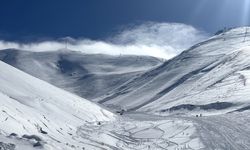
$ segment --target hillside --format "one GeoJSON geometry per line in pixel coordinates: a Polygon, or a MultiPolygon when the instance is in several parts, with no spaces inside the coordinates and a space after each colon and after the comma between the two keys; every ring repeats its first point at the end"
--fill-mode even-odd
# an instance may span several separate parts
{"type": "Polygon", "coordinates": [[[82,145],[73,138],[76,134],[77,128],[87,122],[108,121],[115,120],[116,116],[112,113],[101,107],[96,104],[67,92],[29,75],[0,61],[0,71],[1,69],[0,78],[0,118],[1,122],[0,125],[0,138],[2,142],[5,141],[15,143],[19,143],[17,149],[26,149],[30,146],[32,149],[32,145],[39,144],[44,145],[46,149],[50,147],[53,149],[68,148],[72,145],[80,147],[82,145]],[[70,146],[66,144],[70,142],[70,146]]]}
{"type": "MultiPolygon", "coordinates": [[[[107,83],[112,78],[110,74],[129,72],[137,72],[137,74],[121,84],[114,86],[106,95],[93,99],[115,110],[125,109],[129,111],[118,117],[103,107],[80,97],[65,91],[17,69],[0,61],[0,104],[1,121],[0,128],[0,147],[7,147],[7,150],[40,149],[88,149],[93,150],[116,149],[168,149],[172,150],[181,149],[249,149],[249,130],[250,87],[249,83],[250,73],[250,37],[248,32],[249,28],[236,28],[215,36],[206,41],[192,47],[176,57],[155,68],[150,58],[144,62],[132,63],[131,59],[138,58],[133,56],[122,56],[125,60],[120,62],[116,59],[111,63],[113,56],[108,57],[103,55],[88,56],[82,61],[83,55],[67,51],[45,52],[34,53],[17,50],[6,50],[1,52],[1,58],[10,64],[19,67],[44,80],[60,84],[65,89],[74,88],[81,75],[93,74],[108,75],[107,83]],[[112,67],[106,70],[110,62],[112,67]],[[167,115],[165,117],[153,114],[167,115]],[[149,67],[144,68],[143,64],[149,67]],[[94,56],[98,60],[93,60],[94,56]],[[109,61],[104,64],[104,60],[109,61]]],[[[81,84],[81,91],[85,91],[85,87],[81,84]]],[[[124,79],[121,74],[117,79],[124,79]]],[[[93,90],[91,85],[84,85],[93,90]]]]}
{"type": "Polygon", "coordinates": [[[140,75],[146,71],[163,63],[161,60],[153,57],[143,56],[115,56],[100,54],[87,54],[80,52],[76,52],[69,50],[63,50],[43,52],[31,52],[20,50],[9,49],[7,50],[0,50],[0,60],[1,60],[31,75],[48,82],[58,87],[66,90],[88,99],[93,99],[106,94],[111,91],[133,78],[140,75]]]}
{"type": "Polygon", "coordinates": [[[185,51],[178,56],[166,62],[160,66],[143,74],[127,83],[123,84],[118,88],[100,99],[99,102],[109,106],[119,108],[121,107],[130,110],[142,111],[158,113],[178,112],[182,113],[188,111],[222,113],[248,109],[250,104],[250,87],[249,83],[250,65],[250,28],[244,27],[230,30],[215,36],[204,42],[198,44],[185,51]]]}

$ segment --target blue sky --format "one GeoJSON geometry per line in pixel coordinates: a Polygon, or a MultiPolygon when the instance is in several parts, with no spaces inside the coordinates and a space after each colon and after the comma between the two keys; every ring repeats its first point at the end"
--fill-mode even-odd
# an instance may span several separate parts
{"type": "Polygon", "coordinates": [[[0,50],[3,49],[13,48],[22,50],[37,51],[45,51],[56,50],[65,48],[65,36],[69,43],[67,48],[73,50],[88,53],[98,53],[116,55],[124,54],[135,55],[146,55],[168,59],[172,58],[195,44],[205,40],[210,37],[217,31],[226,27],[236,27],[250,25],[250,0],[0,0],[0,50]]]}
{"type": "Polygon", "coordinates": [[[76,38],[83,37],[93,39],[100,39],[105,38],[127,26],[135,24],[139,24],[150,21],[153,22],[174,22],[188,24],[212,34],[223,27],[232,27],[250,24],[249,16],[245,14],[249,13],[247,4],[250,0],[39,0],[0,0],[0,38],[7,40],[26,40],[38,38],[56,38],[68,36],[76,38]]]}

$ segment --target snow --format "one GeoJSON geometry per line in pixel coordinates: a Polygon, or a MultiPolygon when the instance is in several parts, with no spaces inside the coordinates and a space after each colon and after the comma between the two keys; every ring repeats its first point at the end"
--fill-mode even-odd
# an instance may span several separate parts
{"type": "Polygon", "coordinates": [[[0,76],[0,117],[1,122],[0,127],[2,135],[7,136],[12,133],[17,133],[20,137],[23,135],[36,135],[41,136],[44,141],[50,145],[58,146],[58,141],[62,146],[66,142],[76,143],[72,138],[75,134],[78,127],[86,122],[107,121],[115,121],[116,115],[98,105],[60,89],[25,73],[14,68],[0,61],[0,67],[1,71],[0,76]],[[41,129],[47,133],[49,134],[42,134],[41,129]]]}
{"type": "Polygon", "coordinates": [[[77,52],[69,50],[63,50],[44,52],[31,52],[20,50],[15,50],[9,49],[7,50],[0,50],[0,60],[1,60],[33,76],[43,80],[52,84],[58,87],[66,90],[76,94],[84,98],[91,100],[103,95],[116,88],[122,84],[135,77],[143,73],[147,70],[159,65],[163,62],[157,58],[146,56],[128,56],[124,55],[118,56],[113,56],[101,54],[86,54],[81,52],[77,52]]]}
{"type": "MultiPolygon", "coordinates": [[[[121,63],[125,68],[116,68],[116,66],[104,64],[100,66],[90,64],[85,66],[88,70],[99,75],[130,72],[141,72],[135,76],[131,75],[131,79],[121,83],[120,87],[116,87],[105,95],[98,98],[99,102],[111,107],[128,109],[123,115],[117,116],[106,108],[63,90],[1,62],[0,63],[0,141],[6,144],[10,143],[15,144],[17,150],[28,149],[35,149],[34,144],[43,144],[39,149],[77,149],[98,150],[109,149],[134,150],[155,149],[182,150],[219,149],[223,150],[234,149],[250,149],[250,123],[250,99],[250,28],[245,27],[230,30],[192,47],[178,56],[155,68],[149,67],[147,72],[141,67],[121,63]]],[[[44,56],[41,60],[32,58],[34,66],[41,68],[32,71],[36,67],[31,67],[29,71],[43,74],[39,78],[51,79],[56,80],[55,72],[49,72],[58,67],[54,62],[43,62],[44,56]],[[48,63],[51,68],[45,67],[44,63],[48,63]]],[[[31,60],[27,60],[26,65],[21,66],[26,68],[31,60]]],[[[59,82],[67,80],[60,78],[59,82]]],[[[35,57],[41,57],[40,53],[35,57]]],[[[82,73],[82,69],[76,76],[82,73]]]]}
{"type": "Polygon", "coordinates": [[[132,114],[128,117],[130,118],[125,117],[114,122],[110,123],[108,122],[102,125],[96,125],[96,128],[93,128],[94,124],[86,124],[80,127],[78,133],[79,136],[85,137],[85,140],[83,142],[91,144],[96,146],[92,148],[97,150],[99,146],[105,149],[121,149],[128,150],[132,149],[136,150],[153,149],[167,149],[171,150],[182,149],[199,149],[204,148],[203,144],[196,135],[195,125],[190,121],[181,119],[173,118],[159,118],[152,116],[158,119],[147,119],[151,116],[144,115],[136,115],[132,114]]]}
{"type": "Polygon", "coordinates": [[[184,118],[187,120],[191,121],[195,124],[198,136],[200,137],[199,139],[201,140],[204,145],[204,149],[214,150],[215,149],[227,150],[230,149],[238,150],[249,149],[250,147],[250,143],[249,138],[250,140],[249,132],[250,134],[249,121],[249,112],[245,112],[243,113],[235,113],[223,115],[219,115],[200,118],[184,118]]]}
{"type": "MultiPolygon", "coordinates": [[[[195,110],[191,113],[196,114],[200,113],[208,115],[212,114],[222,114],[236,110],[249,105],[250,87],[249,82],[250,54],[250,27],[243,27],[230,30],[229,31],[213,37],[203,42],[192,47],[173,59],[166,62],[160,66],[145,73],[114,90],[102,98],[99,102],[107,106],[112,105],[119,108],[121,106],[125,109],[159,114],[163,115],[161,112],[170,108],[184,104],[201,105],[207,105],[218,102],[225,102],[232,103],[232,107],[221,110],[195,110]]],[[[189,111],[179,111],[178,113],[189,113],[189,111]]],[[[168,115],[167,110],[165,115],[168,115]]]]}
{"type": "Polygon", "coordinates": [[[31,143],[25,140],[18,140],[14,138],[8,138],[4,136],[0,136],[0,141],[4,143],[15,143],[15,148],[19,150],[33,150],[34,148],[31,143]]]}

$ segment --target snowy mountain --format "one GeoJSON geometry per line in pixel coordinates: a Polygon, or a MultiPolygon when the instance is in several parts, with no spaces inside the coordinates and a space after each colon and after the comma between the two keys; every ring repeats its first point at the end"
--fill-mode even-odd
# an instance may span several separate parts
{"type": "Polygon", "coordinates": [[[158,113],[176,112],[195,111],[221,113],[231,112],[237,110],[241,111],[242,110],[249,109],[250,103],[250,86],[249,82],[250,76],[250,28],[246,27],[230,30],[215,36],[206,41],[196,45],[185,51],[178,56],[166,62],[160,66],[147,72],[128,82],[98,100],[99,102],[108,106],[113,107],[118,109],[123,108],[130,110],[144,111],[158,113]]]}
{"type": "MultiPolygon", "coordinates": [[[[33,146],[38,146],[42,145],[47,149],[68,149],[71,147],[78,147],[79,150],[82,144],[75,139],[77,128],[87,122],[108,121],[113,121],[116,117],[113,113],[95,104],[49,84],[41,80],[31,76],[15,68],[0,61],[0,104],[1,102],[0,109],[0,139],[1,141],[0,146],[2,149],[5,140],[8,143],[17,144],[17,149],[33,149],[33,146]]],[[[14,145],[4,145],[10,147],[14,145]]]]}
{"type": "Polygon", "coordinates": [[[195,136],[195,126],[191,121],[174,118],[164,118],[153,116],[149,116],[142,114],[135,115],[132,119],[119,117],[107,110],[91,102],[60,89],[41,80],[31,76],[11,66],[0,61],[0,90],[0,148],[8,150],[32,150],[36,149],[57,150],[81,150],[85,149],[89,150],[118,149],[125,150],[136,149],[158,149],[167,148],[171,150],[187,147],[187,148],[198,149],[204,147],[198,136],[195,136]]]}
{"type": "Polygon", "coordinates": [[[111,91],[133,78],[140,75],[146,71],[158,65],[162,64],[162,60],[153,57],[143,56],[114,56],[99,54],[85,54],[81,52],[76,52],[68,50],[64,50],[44,52],[31,52],[19,50],[7,49],[9,50],[0,50],[0,60],[1,60],[31,75],[48,82],[56,86],[64,89],[85,98],[89,99],[93,99],[106,94],[111,91]]]}
{"type": "MultiPolygon", "coordinates": [[[[6,50],[1,52],[0,56],[2,60],[35,76],[34,77],[0,61],[0,144],[0,149],[4,148],[8,150],[51,149],[77,149],[98,150],[109,149],[116,150],[167,149],[171,150],[182,149],[192,149],[196,150],[205,149],[213,150],[218,149],[250,149],[250,130],[249,125],[250,115],[250,32],[250,28],[236,28],[214,36],[208,40],[192,47],[178,56],[159,66],[160,60],[143,57],[141,62],[138,57],[130,56],[117,57],[102,55],[89,55],[64,51],[35,53],[16,50],[6,50]],[[95,100],[112,108],[120,110],[122,108],[131,110],[118,117],[103,107],[52,85],[37,78],[43,79],[67,90],[75,92],[78,82],[84,92],[86,86],[94,91],[91,83],[95,86],[110,87],[109,92],[103,96],[87,94],[87,96],[97,97],[95,100]],[[108,76],[107,82],[112,81],[113,74],[118,74],[115,80],[122,80],[127,73],[131,73],[130,78],[113,86],[109,84],[94,84],[92,80],[98,79],[94,78],[86,80],[85,76],[89,74],[108,76]],[[90,83],[81,85],[80,78],[90,83]],[[166,117],[154,115],[152,113],[167,115],[166,117]],[[119,62],[117,58],[124,60],[119,62]],[[137,63],[132,62],[136,59],[137,63]]],[[[105,90],[99,90],[105,94],[105,90]]]]}

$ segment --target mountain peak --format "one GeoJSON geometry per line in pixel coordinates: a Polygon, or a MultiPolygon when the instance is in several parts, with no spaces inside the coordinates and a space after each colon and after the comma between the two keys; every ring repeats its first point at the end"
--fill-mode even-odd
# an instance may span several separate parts
{"type": "Polygon", "coordinates": [[[209,56],[216,55],[227,55],[233,53],[242,49],[242,48],[250,46],[250,27],[241,27],[239,28],[234,28],[222,33],[218,35],[216,35],[205,41],[195,45],[185,52],[189,54],[190,55],[201,55],[205,56],[205,55],[209,56]]]}

